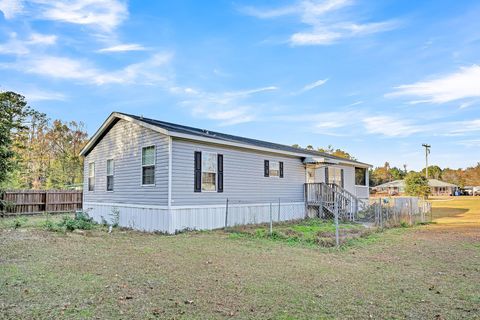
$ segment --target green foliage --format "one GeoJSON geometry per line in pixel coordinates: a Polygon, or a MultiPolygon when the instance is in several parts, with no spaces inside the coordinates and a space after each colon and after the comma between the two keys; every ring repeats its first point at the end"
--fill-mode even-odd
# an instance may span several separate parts
{"type": "MultiPolygon", "coordinates": [[[[344,158],[352,160],[356,160],[356,158],[351,155],[347,152],[343,150],[338,148],[334,148],[332,145],[328,145],[328,147],[326,148],[322,148],[320,147],[316,149],[311,145],[307,145],[304,149],[309,150],[314,150],[332,155],[338,157],[344,158]]],[[[293,144],[292,147],[302,149],[302,147],[298,144],[293,144]]]]}
{"type": "MultiPolygon", "coordinates": [[[[267,239],[284,242],[293,245],[304,245],[316,247],[325,247],[327,248],[336,246],[335,239],[335,226],[333,222],[320,219],[313,218],[307,220],[292,222],[280,223],[275,225],[271,234],[270,234],[268,226],[254,228],[247,226],[242,227],[232,230],[234,233],[234,238],[239,238],[240,234],[259,239],[267,239]]],[[[340,223],[340,232],[342,235],[342,243],[353,237],[360,237],[369,232],[368,229],[361,225],[353,223],[340,223]]]]}
{"type": "MultiPolygon", "coordinates": [[[[442,170],[439,166],[435,165],[432,165],[428,167],[428,178],[431,179],[437,179],[441,180],[443,171],[442,170]]],[[[425,168],[420,172],[424,175],[425,175],[425,168]]]]}
{"type": "Polygon", "coordinates": [[[17,229],[23,226],[27,223],[28,219],[25,217],[15,217],[15,218],[12,222],[11,227],[15,229],[17,229]]]}
{"type": "Polygon", "coordinates": [[[24,121],[32,110],[28,107],[24,97],[16,93],[8,91],[9,92],[0,92],[0,184],[3,184],[7,179],[10,172],[14,169],[16,162],[15,141],[17,136],[21,135],[25,130],[24,121]]]}
{"type": "Polygon", "coordinates": [[[94,228],[97,224],[87,214],[83,212],[79,212],[73,217],[67,215],[63,216],[62,220],[60,222],[56,223],[47,218],[42,225],[45,230],[52,231],[73,231],[78,229],[81,230],[90,230],[94,228]]]}
{"type": "Polygon", "coordinates": [[[405,191],[408,195],[420,197],[427,198],[430,193],[430,188],[428,185],[428,180],[422,174],[415,172],[410,172],[405,178],[405,191]]]}
{"type": "Polygon", "coordinates": [[[391,167],[389,163],[386,161],[383,167],[377,167],[369,171],[370,186],[376,186],[388,182],[396,180],[401,180],[405,178],[406,174],[405,170],[395,167],[391,167]]]}
{"type": "Polygon", "coordinates": [[[49,188],[62,189],[81,184],[83,179],[83,158],[78,154],[87,141],[87,135],[82,122],[64,122],[57,120],[51,122],[45,114],[36,111],[29,107],[24,97],[13,92],[0,92],[0,187],[12,189],[36,189],[49,188]]]}

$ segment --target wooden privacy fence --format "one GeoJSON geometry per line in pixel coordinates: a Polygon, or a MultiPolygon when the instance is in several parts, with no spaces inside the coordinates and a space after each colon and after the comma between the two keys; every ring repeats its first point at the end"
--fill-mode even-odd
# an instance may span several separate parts
{"type": "Polygon", "coordinates": [[[5,214],[29,214],[45,212],[70,212],[82,209],[82,190],[9,190],[0,195],[0,196],[7,204],[5,207],[5,214]]]}

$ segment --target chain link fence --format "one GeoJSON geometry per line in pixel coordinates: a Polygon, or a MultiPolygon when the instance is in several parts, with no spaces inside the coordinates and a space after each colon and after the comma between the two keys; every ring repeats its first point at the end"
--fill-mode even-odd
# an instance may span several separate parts
{"type": "Polygon", "coordinates": [[[306,211],[304,199],[291,199],[279,198],[265,201],[255,201],[235,200],[227,199],[225,207],[225,228],[239,226],[261,224],[267,223],[271,226],[275,223],[289,221],[300,220],[306,218],[306,211]]]}
{"type": "Polygon", "coordinates": [[[248,201],[227,199],[225,206],[225,216],[224,226],[225,230],[234,231],[262,237],[272,237],[317,244],[321,246],[338,246],[352,239],[367,236],[379,229],[413,225],[431,221],[431,203],[422,199],[412,197],[390,198],[373,198],[366,202],[359,201],[357,213],[342,209],[342,204],[334,200],[331,207],[315,206],[313,211],[307,205],[303,199],[288,199],[282,198],[265,201],[248,201]]]}
{"type": "Polygon", "coordinates": [[[357,217],[357,221],[365,224],[383,228],[393,227],[402,225],[413,225],[421,223],[427,223],[432,221],[432,210],[431,203],[428,201],[420,198],[412,197],[386,197],[384,198],[371,198],[368,203],[361,203],[357,217]]]}

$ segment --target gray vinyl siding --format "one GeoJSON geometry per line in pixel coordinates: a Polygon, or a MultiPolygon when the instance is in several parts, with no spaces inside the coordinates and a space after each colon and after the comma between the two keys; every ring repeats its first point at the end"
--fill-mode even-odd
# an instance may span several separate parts
{"type": "Polygon", "coordinates": [[[285,200],[296,201],[303,199],[303,187],[305,180],[305,168],[300,158],[231,147],[178,139],[174,138],[172,144],[172,206],[224,204],[227,197],[233,201],[243,201],[251,203],[257,201],[276,201],[280,198],[285,200]],[[194,192],[194,151],[212,152],[223,154],[224,174],[224,192],[194,192]],[[277,161],[284,161],[284,178],[272,177],[264,177],[264,160],[277,161]]]}
{"type": "Polygon", "coordinates": [[[84,202],[123,203],[157,205],[167,205],[168,191],[168,145],[169,137],[143,127],[124,120],[119,120],[86,157],[84,165],[84,202]],[[142,186],[141,179],[142,147],[151,146],[156,146],[155,186],[142,186]],[[114,192],[106,192],[106,168],[108,159],[114,159],[114,192]],[[90,162],[95,162],[95,191],[88,191],[88,166],[90,162]]]}

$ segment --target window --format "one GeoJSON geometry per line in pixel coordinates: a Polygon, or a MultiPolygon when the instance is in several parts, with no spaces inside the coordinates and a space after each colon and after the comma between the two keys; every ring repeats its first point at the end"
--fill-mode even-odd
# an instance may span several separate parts
{"type": "Polygon", "coordinates": [[[280,173],[280,166],[278,161],[270,161],[269,164],[269,176],[272,177],[279,177],[280,173]]]}
{"type": "Polygon", "coordinates": [[[355,171],[355,184],[361,186],[366,186],[366,169],[364,168],[357,168],[356,166],[355,171]]]}
{"type": "Polygon", "coordinates": [[[217,192],[221,193],[224,191],[223,184],[224,178],[223,159],[223,155],[214,153],[207,152],[195,151],[194,154],[194,192],[200,192],[204,191],[209,192],[217,192]]]}
{"type": "Polygon", "coordinates": [[[283,162],[275,161],[264,160],[264,176],[267,177],[276,177],[283,178],[284,176],[284,166],[283,162]]]}
{"type": "Polygon", "coordinates": [[[208,152],[202,152],[202,178],[201,185],[202,191],[216,191],[217,185],[216,183],[217,179],[217,154],[208,152]]]}
{"type": "Polygon", "coordinates": [[[96,163],[93,162],[89,163],[88,182],[88,191],[94,191],[95,185],[95,164],[96,163]]]}
{"type": "Polygon", "coordinates": [[[154,185],[155,183],[155,146],[148,146],[150,147],[146,147],[142,148],[142,185],[154,185]]]}
{"type": "Polygon", "coordinates": [[[114,189],[114,161],[113,159],[109,159],[108,161],[107,159],[107,191],[113,191],[114,189]]]}
{"type": "Polygon", "coordinates": [[[327,171],[326,178],[327,176],[326,182],[331,184],[335,184],[338,186],[342,187],[344,186],[343,177],[343,169],[334,167],[326,167],[327,171]]]}

